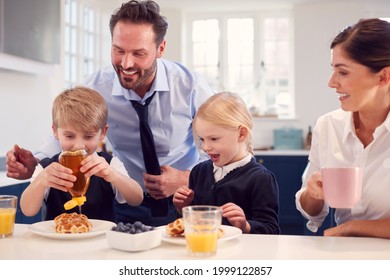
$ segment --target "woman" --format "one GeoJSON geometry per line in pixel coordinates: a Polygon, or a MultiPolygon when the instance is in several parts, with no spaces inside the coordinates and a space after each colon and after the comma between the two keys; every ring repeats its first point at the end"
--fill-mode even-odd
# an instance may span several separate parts
{"type": "Polygon", "coordinates": [[[314,132],[312,146],[309,157],[309,164],[301,190],[296,193],[296,202],[297,208],[309,221],[307,225],[309,229],[315,232],[322,223],[329,212],[329,206],[324,202],[320,169],[330,163],[338,163],[353,164],[363,167],[363,187],[361,200],[351,209],[335,209],[336,227],[325,230],[323,235],[330,236],[360,236],[390,238],[390,86],[390,22],[378,19],[365,19],[345,29],[337,35],[331,44],[331,48],[333,73],[329,81],[329,86],[336,90],[342,108],[326,114],[318,119],[314,132]]]}

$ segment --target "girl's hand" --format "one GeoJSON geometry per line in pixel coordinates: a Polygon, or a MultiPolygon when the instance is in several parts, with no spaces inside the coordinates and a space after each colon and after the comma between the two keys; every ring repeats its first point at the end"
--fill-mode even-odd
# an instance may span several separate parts
{"type": "Polygon", "coordinates": [[[190,189],[187,187],[180,187],[176,192],[173,197],[173,202],[179,212],[180,212],[183,207],[190,205],[194,197],[194,192],[190,189]]]}
{"type": "Polygon", "coordinates": [[[249,223],[247,222],[245,214],[241,207],[233,203],[229,202],[221,206],[222,210],[222,216],[228,220],[230,224],[231,224],[236,227],[241,229],[244,233],[249,233],[251,228],[250,227],[249,223]]]}

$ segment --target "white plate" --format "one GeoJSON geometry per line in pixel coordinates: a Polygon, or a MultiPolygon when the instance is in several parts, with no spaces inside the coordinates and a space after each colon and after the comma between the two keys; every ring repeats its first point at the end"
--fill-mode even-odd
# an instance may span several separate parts
{"type": "Polygon", "coordinates": [[[100,235],[104,234],[106,231],[111,230],[112,227],[116,225],[115,223],[108,221],[103,220],[89,219],[92,224],[92,228],[90,232],[86,233],[72,234],[56,233],[54,225],[54,221],[52,220],[35,223],[29,226],[29,230],[34,233],[46,237],[56,239],[80,239],[89,238],[100,235]]]}
{"type": "MultiPolygon", "coordinates": [[[[238,228],[230,226],[222,225],[221,228],[223,229],[224,233],[223,237],[219,238],[217,242],[222,242],[230,240],[239,237],[242,233],[242,231],[238,228]]],[[[186,246],[185,236],[170,236],[166,234],[165,229],[165,225],[164,228],[162,235],[162,241],[173,244],[186,246]]]]}

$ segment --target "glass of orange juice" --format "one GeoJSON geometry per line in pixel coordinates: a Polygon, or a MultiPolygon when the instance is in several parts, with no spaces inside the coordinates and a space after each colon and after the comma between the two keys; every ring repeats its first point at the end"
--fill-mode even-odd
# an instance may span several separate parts
{"type": "Polygon", "coordinates": [[[222,212],[220,207],[204,205],[185,206],[182,210],[185,232],[186,243],[188,252],[193,256],[200,257],[215,255],[217,250],[218,231],[222,220],[222,212]]]}
{"type": "Polygon", "coordinates": [[[15,218],[16,214],[17,204],[18,198],[17,196],[9,195],[0,195],[0,238],[4,238],[12,236],[14,231],[15,218]]]}

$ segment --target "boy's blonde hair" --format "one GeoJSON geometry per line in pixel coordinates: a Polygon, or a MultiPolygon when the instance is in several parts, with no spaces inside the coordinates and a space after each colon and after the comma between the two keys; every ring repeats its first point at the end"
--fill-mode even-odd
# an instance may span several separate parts
{"type": "Polygon", "coordinates": [[[229,92],[220,92],[208,98],[198,109],[193,122],[193,130],[194,140],[199,148],[199,143],[197,143],[197,134],[195,126],[198,118],[224,128],[231,129],[237,129],[240,127],[245,127],[248,131],[248,136],[246,141],[248,153],[253,154],[252,139],[252,132],[253,124],[252,117],[243,99],[237,94],[229,92]]]}
{"type": "Polygon", "coordinates": [[[102,130],[106,127],[108,112],[107,106],[102,96],[94,90],[86,87],[79,86],[70,89],[66,89],[55,98],[52,109],[52,118],[53,126],[56,130],[57,128],[69,125],[82,132],[89,131],[97,131],[102,130]]]}

